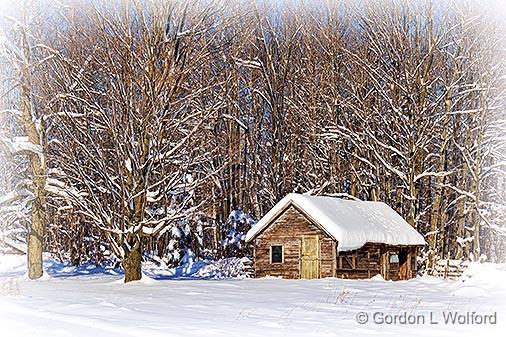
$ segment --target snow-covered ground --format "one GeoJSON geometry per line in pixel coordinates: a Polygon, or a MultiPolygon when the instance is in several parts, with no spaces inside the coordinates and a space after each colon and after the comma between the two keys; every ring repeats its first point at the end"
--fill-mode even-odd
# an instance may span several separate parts
{"type": "MultiPolygon", "coordinates": [[[[251,279],[198,279],[197,275],[210,276],[205,273],[191,273],[192,277],[180,277],[181,271],[164,271],[149,267],[147,274],[158,279],[146,277],[141,281],[129,284],[122,284],[122,275],[113,269],[103,269],[87,266],[78,269],[47,260],[46,265],[49,274],[43,280],[31,281],[24,278],[24,256],[0,256],[0,336],[93,336],[150,336],[331,336],[500,336],[506,327],[506,269],[504,265],[472,264],[464,280],[453,281],[424,277],[408,281],[392,282],[378,279],[355,281],[332,279],[311,280],[251,279]],[[491,315],[488,319],[497,324],[445,324],[444,317],[454,313],[469,314],[469,319],[491,315]],[[418,324],[403,324],[403,318],[417,319],[418,324]],[[357,317],[363,320],[367,314],[368,323],[358,324],[357,317]],[[396,324],[384,323],[396,319],[396,324]]],[[[202,269],[213,270],[207,265],[201,265],[202,269]]]]}

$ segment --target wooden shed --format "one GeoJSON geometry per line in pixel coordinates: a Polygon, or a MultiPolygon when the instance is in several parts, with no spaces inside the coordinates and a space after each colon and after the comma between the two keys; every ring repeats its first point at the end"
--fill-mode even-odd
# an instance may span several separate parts
{"type": "Polygon", "coordinates": [[[384,279],[395,280],[409,279],[416,276],[416,258],[420,248],[426,244],[424,238],[397,213],[383,202],[345,200],[338,198],[300,195],[291,193],[282,199],[247,233],[246,240],[254,245],[254,265],[256,277],[271,276],[280,276],[286,278],[315,278],[332,277],[356,279],[367,278],[380,274],[384,279]]]}

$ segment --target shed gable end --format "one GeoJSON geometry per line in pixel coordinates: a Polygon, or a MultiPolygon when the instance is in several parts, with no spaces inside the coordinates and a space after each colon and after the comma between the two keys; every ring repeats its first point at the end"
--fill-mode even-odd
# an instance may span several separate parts
{"type": "Polygon", "coordinates": [[[320,259],[319,263],[320,277],[326,277],[333,276],[334,272],[333,261],[333,251],[335,251],[335,244],[333,239],[321,229],[310,221],[294,206],[290,205],[273,220],[262,232],[258,234],[255,240],[255,268],[257,277],[266,276],[280,276],[288,278],[300,278],[301,241],[303,236],[319,236],[319,241],[320,259]],[[283,246],[283,263],[272,264],[270,259],[271,247],[279,245],[283,246]]]}

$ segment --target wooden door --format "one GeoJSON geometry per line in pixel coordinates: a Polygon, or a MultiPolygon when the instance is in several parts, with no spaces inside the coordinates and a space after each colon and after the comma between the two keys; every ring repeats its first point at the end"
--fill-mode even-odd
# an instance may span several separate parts
{"type": "Polygon", "coordinates": [[[317,235],[312,236],[302,236],[301,249],[301,278],[308,279],[312,279],[319,278],[319,239],[317,235]]]}
{"type": "Polygon", "coordinates": [[[399,254],[399,279],[401,280],[405,280],[410,278],[410,256],[409,252],[405,249],[400,249],[399,254]]]}

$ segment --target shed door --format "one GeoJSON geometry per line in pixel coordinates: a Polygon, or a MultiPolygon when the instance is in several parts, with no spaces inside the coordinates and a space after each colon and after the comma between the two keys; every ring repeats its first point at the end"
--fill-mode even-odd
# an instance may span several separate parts
{"type": "Polygon", "coordinates": [[[399,267],[400,265],[399,272],[399,279],[401,280],[405,280],[411,278],[411,270],[410,263],[411,257],[408,250],[406,249],[400,249],[399,254],[399,267]]]}
{"type": "Polygon", "coordinates": [[[319,278],[319,239],[317,235],[313,236],[303,236],[301,246],[301,278],[310,279],[319,278]]]}

